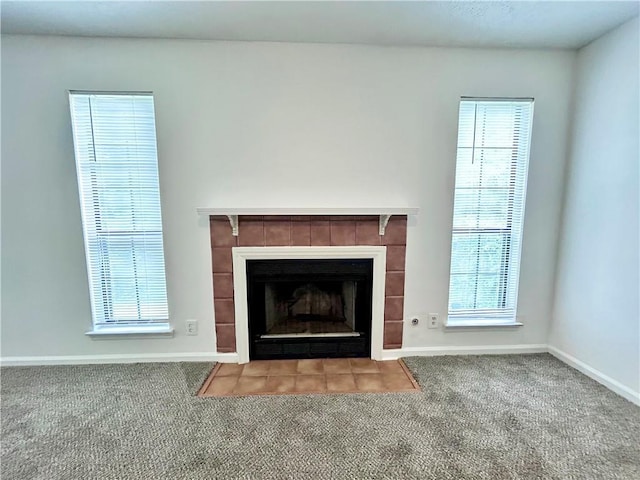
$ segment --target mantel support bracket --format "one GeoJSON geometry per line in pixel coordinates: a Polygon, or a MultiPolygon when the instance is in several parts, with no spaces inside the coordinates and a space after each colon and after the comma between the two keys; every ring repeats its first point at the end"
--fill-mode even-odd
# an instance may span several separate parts
{"type": "Polygon", "coordinates": [[[229,220],[231,226],[232,232],[232,236],[238,236],[238,215],[226,215],[229,220]]]}
{"type": "Polygon", "coordinates": [[[380,236],[384,236],[387,225],[392,215],[386,214],[381,214],[379,218],[379,234],[380,236]]]}

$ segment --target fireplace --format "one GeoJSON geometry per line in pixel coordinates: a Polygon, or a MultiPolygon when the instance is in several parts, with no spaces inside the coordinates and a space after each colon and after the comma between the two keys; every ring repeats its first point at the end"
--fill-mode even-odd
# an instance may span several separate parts
{"type": "MultiPolygon", "coordinates": [[[[336,335],[344,338],[342,350],[352,349],[348,356],[368,355],[356,343],[370,339],[364,348],[374,360],[382,360],[384,351],[402,348],[406,240],[407,236],[407,216],[417,214],[417,209],[410,208],[314,209],[245,209],[200,208],[198,212],[209,217],[212,261],[216,351],[229,357],[228,361],[249,362],[251,349],[254,354],[253,336],[258,334],[263,344],[276,343],[276,335],[287,335],[290,343],[322,343],[320,333],[326,338],[336,335]],[[264,261],[318,260],[345,261],[365,260],[372,263],[370,314],[366,323],[359,319],[366,311],[366,306],[358,305],[367,295],[359,291],[367,282],[361,277],[356,279],[347,277],[362,275],[351,272],[344,278],[319,279],[297,278],[276,281],[268,279],[270,274],[256,272],[258,278],[249,295],[251,261],[264,261]],[[249,316],[263,319],[250,328],[249,316]],[[316,340],[291,340],[296,335],[316,340]],[[297,305],[289,312],[288,303],[295,301],[297,305]],[[265,299],[255,300],[257,290],[265,299]],[[332,311],[326,304],[335,304],[332,311]]],[[[300,357],[311,356],[312,347],[307,345],[300,357]]]]}
{"type": "Polygon", "coordinates": [[[246,262],[250,359],[353,357],[370,357],[371,339],[373,259],[279,259],[275,260],[250,260],[246,262]]]}

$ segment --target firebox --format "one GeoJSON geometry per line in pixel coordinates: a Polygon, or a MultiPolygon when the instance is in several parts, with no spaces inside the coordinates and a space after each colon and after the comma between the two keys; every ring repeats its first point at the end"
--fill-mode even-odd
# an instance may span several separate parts
{"type": "Polygon", "coordinates": [[[373,259],[284,259],[280,260],[247,260],[247,283],[250,359],[322,358],[331,357],[369,357],[371,352],[372,297],[373,259]]]}

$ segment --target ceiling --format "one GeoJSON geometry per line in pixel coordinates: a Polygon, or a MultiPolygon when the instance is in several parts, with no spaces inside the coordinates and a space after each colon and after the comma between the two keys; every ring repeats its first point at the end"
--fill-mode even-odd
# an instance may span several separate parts
{"type": "Polygon", "coordinates": [[[3,1],[1,5],[1,33],[118,37],[205,39],[240,41],[260,41],[473,47],[576,48],[580,48],[610,30],[639,14],[640,1],[430,1],[342,2],[320,1],[307,2],[257,1],[242,2],[184,1],[3,1]]]}

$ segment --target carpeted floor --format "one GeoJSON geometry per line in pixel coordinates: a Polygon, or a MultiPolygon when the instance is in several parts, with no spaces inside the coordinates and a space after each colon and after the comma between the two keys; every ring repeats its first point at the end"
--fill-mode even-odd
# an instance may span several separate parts
{"type": "Polygon", "coordinates": [[[2,412],[1,478],[9,480],[104,479],[444,479],[640,479],[640,409],[548,355],[542,355],[410,358],[405,360],[424,390],[420,393],[277,396],[233,398],[197,398],[193,396],[212,366],[207,364],[153,364],[2,368],[2,412]]]}

